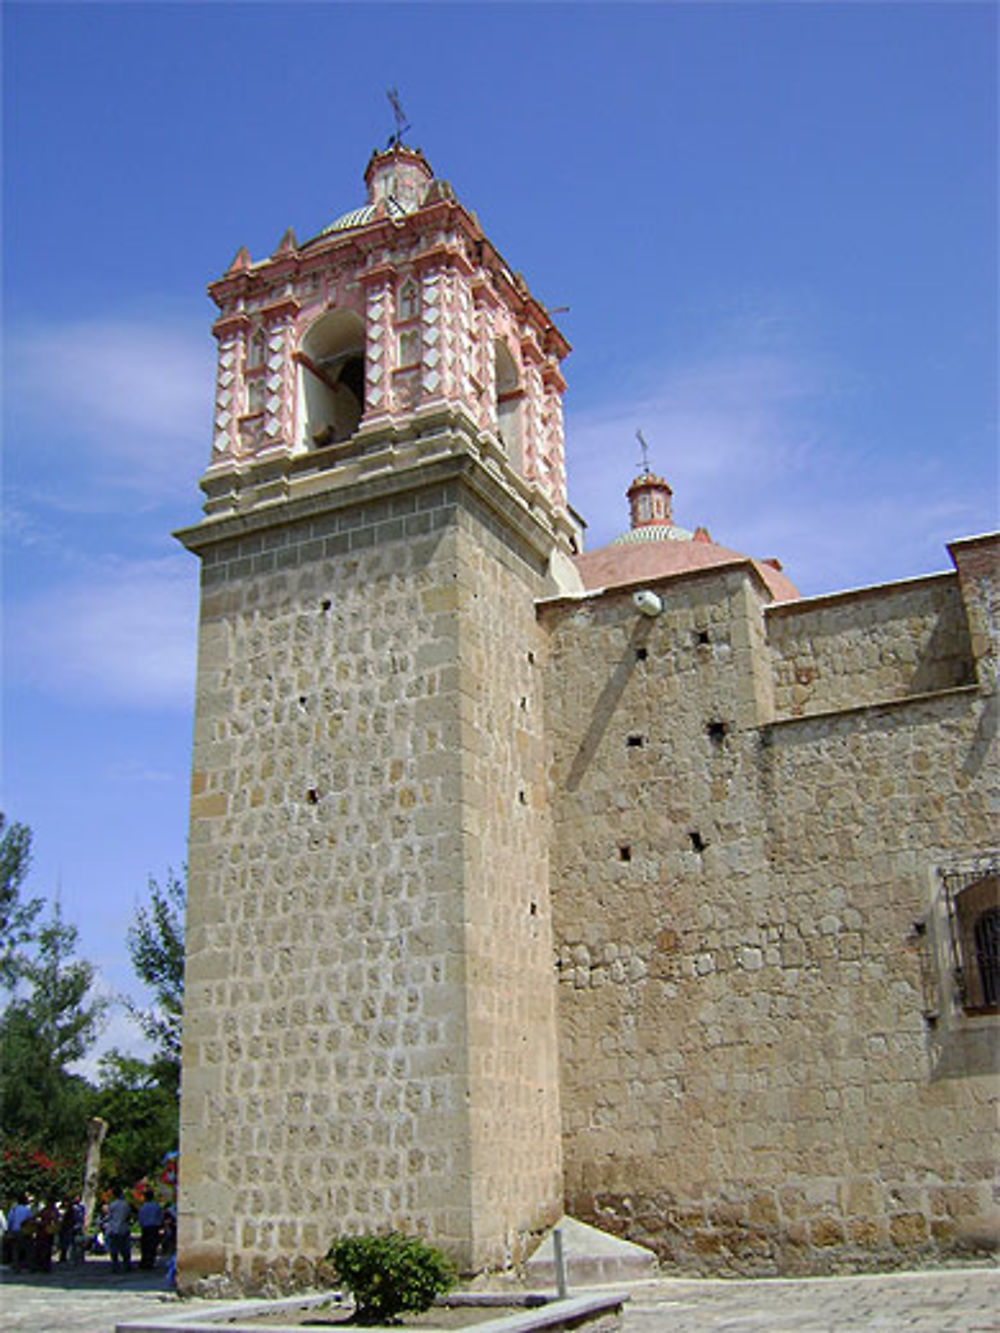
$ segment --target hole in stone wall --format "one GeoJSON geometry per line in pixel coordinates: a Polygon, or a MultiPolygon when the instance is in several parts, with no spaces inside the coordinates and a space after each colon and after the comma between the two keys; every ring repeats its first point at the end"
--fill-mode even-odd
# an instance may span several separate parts
{"type": "Polygon", "coordinates": [[[645,647],[640,647],[635,650],[635,659],[638,661],[645,661],[648,657],[648,649],[645,647]]]}
{"type": "Polygon", "coordinates": [[[644,737],[639,734],[631,734],[627,737],[626,744],[628,748],[642,748],[644,745],[644,737]]]}
{"type": "Polygon", "coordinates": [[[694,830],[689,833],[689,837],[692,848],[695,852],[700,853],[704,851],[707,845],[698,831],[694,830]]]}
{"type": "Polygon", "coordinates": [[[721,721],[710,721],[706,727],[706,732],[710,740],[717,745],[722,745],[727,734],[728,728],[726,723],[721,721]]]}
{"type": "Polygon", "coordinates": [[[529,664],[534,664],[535,660],[535,655],[530,649],[527,653],[527,660],[529,664]]]}
{"type": "Polygon", "coordinates": [[[701,629],[694,632],[694,638],[697,645],[707,645],[711,642],[709,630],[705,629],[701,629]]]}
{"type": "Polygon", "coordinates": [[[526,794],[524,789],[519,789],[518,794],[518,800],[521,805],[526,805],[527,801],[526,794]]]}
{"type": "Polygon", "coordinates": [[[322,600],[321,604],[321,608],[323,612],[329,612],[332,606],[332,600],[327,598],[322,600]]]}
{"type": "Polygon", "coordinates": [[[315,788],[309,788],[306,794],[306,799],[309,804],[314,805],[318,804],[319,800],[319,791],[315,788]]]}
{"type": "Polygon", "coordinates": [[[522,711],[527,711],[528,702],[526,697],[521,697],[519,702],[519,706],[522,711]]]}
{"type": "Polygon", "coordinates": [[[301,709],[305,709],[307,705],[308,701],[307,696],[303,695],[298,697],[298,703],[301,709]]]}
{"type": "Polygon", "coordinates": [[[537,904],[534,902],[530,902],[529,914],[532,916],[537,916],[538,912],[537,904]]]}
{"type": "Polygon", "coordinates": [[[618,849],[619,860],[623,862],[630,862],[632,857],[631,845],[625,844],[621,844],[618,849]]]}

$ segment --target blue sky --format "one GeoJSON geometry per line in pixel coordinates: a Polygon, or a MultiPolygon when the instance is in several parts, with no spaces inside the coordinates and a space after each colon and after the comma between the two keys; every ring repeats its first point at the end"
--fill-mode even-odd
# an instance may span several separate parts
{"type": "Polygon", "coordinates": [[[997,7],[962,3],[577,4],[7,3],[4,9],[4,684],[2,809],[35,829],[34,892],[59,896],[110,991],[130,985],[124,934],[148,879],[184,862],[197,567],[168,534],[197,517],[210,440],[214,311],[203,290],[245,243],[255,259],[270,253],[290,224],[302,240],[363,199],[363,165],[393,129],[385,88],[398,86],[418,144],[542,300],[555,308],[574,350],[565,365],[570,493],[596,547],[623,530],[639,426],[674,489],[676,521],[757,556],[777,555],[806,594],[947,569],[946,540],[997,526],[997,7]]]}

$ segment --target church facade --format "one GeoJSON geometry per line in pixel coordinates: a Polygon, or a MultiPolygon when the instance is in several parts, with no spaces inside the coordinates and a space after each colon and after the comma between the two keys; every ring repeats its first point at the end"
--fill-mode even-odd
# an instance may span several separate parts
{"type": "Polygon", "coordinates": [[[564,1210],[640,1242],[686,1272],[795,1272],[927,1262],[995,1246],[1000,973],[995,734],[998,580],[996,540],[973,537],[950,545],[951,573],[803,600],[775,561],[756,561],[674,525],[669,485],[646,468],[630,487],[631,525],[620,541],[591,553],[566,496],[560,365],[569,348],[550,316],[419,152],[397,143],[368,163],[367,202],[301,245],[290,231],[263,261],[241,252],[216,284],[218,376],[204,519],[178,536],[201,559],[202,583],[191,815],[182,1113],[179,1275],[184,1285],[221,1273],[243,1288],[308,1279],[336,1233],[392,1227],[427,1234],[468,1270],[515,1265],[564,1210]]]}

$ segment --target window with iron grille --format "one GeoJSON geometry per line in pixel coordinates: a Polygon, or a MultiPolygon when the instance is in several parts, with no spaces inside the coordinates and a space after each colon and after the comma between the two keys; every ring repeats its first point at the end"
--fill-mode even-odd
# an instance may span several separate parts
{"type": "Polygon", "coordinates": [[[968,868],[941,872],[949,932],[952,970],[958,1001],[966,1012],[1000,1012],[1000,863],[993,857],[968,868]]]}

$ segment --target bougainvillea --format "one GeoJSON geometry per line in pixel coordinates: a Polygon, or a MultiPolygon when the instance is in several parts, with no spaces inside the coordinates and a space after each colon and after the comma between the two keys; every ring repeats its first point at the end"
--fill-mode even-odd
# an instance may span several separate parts
{"type": "Polygon", "coordinates": [[[72,1197],[81,1191],[83,1180],[83,1154],[54,1158],[41,1149],[29,1144],[13,1142],[7,1144],[0,1155],[0,1200],[5,1207],[25,1191],[39,1199],[72,1197]]]}

